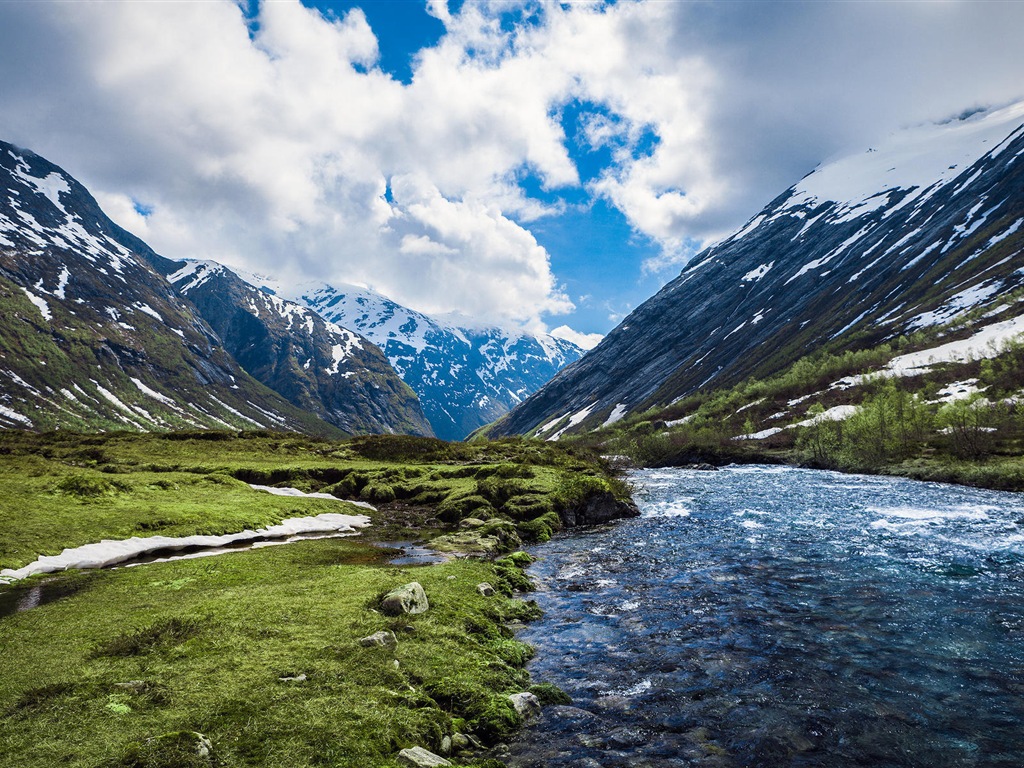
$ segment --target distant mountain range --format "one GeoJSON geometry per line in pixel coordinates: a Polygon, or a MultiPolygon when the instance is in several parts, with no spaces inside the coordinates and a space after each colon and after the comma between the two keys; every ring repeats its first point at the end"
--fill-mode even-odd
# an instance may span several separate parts
{"type": "Polygon", "coordinates": [[[992,337],[994,344],[1023,330],[1018,299],[1024,276],[1024,102],[998,110],[902,131],[867,151],[824,164],[777,197],[735,234],[701,252],[677,277],[637,309],[581,360],[567,367],[491,429],[490,435],[531,433],[547,439],[609,425],[627,416],[665,408],[696,392],[729,387],[747,379],[765,379],[817,350],[862,350],[961,318],[981,334],[988,323],[1007,332],[992,337]]]}
{"type": "Polygon", "coordinates": [[[310,308],[328,320],[355,330],[379,346],[402,379],[415,390],[437,437],[458,441],[473,431],[502,416],[546,382],[562,367],[580,358],[584,351],[573,343],[545,334],[530,334],[428,316],[402,306],[366,288],[310,283],[291,287],[268,278],[241,273],[244,278],[263,289],[292,299],[310,308]]]}
{"type": "Polygon", "coordinates": [[[280,289],[216,263],[168,260],[111,221],[84,187],[63,170],[31,152],[0,141],[0,332],[0,426],[39,429],[273,428],[334,435],[393,432],[460,438],[504,413],[583,351],[566,341],[498,330],[462,328],[426,317],[370,292],[337,291],[324,285],[292,292],[298,301],[289,301],[280,289]]]}

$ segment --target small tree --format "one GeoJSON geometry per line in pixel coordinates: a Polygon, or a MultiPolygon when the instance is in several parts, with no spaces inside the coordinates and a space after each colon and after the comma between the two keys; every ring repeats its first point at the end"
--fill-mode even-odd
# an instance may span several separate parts
{"type": "Polygon", "coordinates": [[[968,398],[955,400],[946,404],[939,410],[938,421],[943,433],[948,436],[952,453],[960,458],[975,459],[980,458],[990,453],[995,443],[997,431],[1005,415],[1005,406],[991,402],[978,392],[968,398]]]}

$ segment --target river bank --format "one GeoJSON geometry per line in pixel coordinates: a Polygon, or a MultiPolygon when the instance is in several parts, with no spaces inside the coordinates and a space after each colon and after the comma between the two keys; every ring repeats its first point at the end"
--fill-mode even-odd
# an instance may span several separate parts
{"type": "Polygon", "coordinates": [[[523,720],[509,696],[532,691],[546,702],[555,694],[524,671],[532,650],[514,637],[514,628],[540,615],[534,603],[521,599],[531,584],[521,571],[529,558],[501,556],[527,540],[542,540],[564,525],[633,511],[622,497],[624,486],[599,461],[575,450],[518,441],[470,447],[431,441],[380,438],[333,443],[285,435],[76,436],[0,435],[0,471],[8,491],[0,527],[0,565],[13,569],[28,567],[38,556],[108,538],[220,536],[338,512],[349,496],[371,523],[357,538],[312,539],[213,557],[151,563],[139,567],[32,577],[0,590],[22,609],[0,619],[0,752],[17,766],[266,766],[397,766],[400,750],[415,746],[450,755],[462,765],[487,766],[481,750],[507,739],[523,720]],[[423,541],[442,551],[476,554],[431,565],[395,565],[393,552],[375,544],[398,539],[410,542],[414,558],[423,541]],[[388,616],[381,601],[387,591],[414,581],[422,585],[430,606],[424,613],[388,616]],[[43,578],[58,599],[35,593],[43,578]],[[273,486],[281,495],[254,490],[249,484],[273,486]]]}

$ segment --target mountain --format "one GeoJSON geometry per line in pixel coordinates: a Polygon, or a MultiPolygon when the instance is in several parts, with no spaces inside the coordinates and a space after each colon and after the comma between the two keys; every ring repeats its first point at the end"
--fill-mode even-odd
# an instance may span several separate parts
{"type": "Polygon", "coordinates": [[[146,245],[108,219],[85,188],[62,169],[33,153],[0,141],[0,427],[93,430],[158,430],[188,427],[213,428],[271,428],[337,436],[344,432],[295,406],[248,375],[229,354],[211,328],[148,263],[159,258],[146,245]]]}
{"type": "Polygon", "coordinates": [[[974,327],[959,333],[989,334],[995,343],[1020,331],[1015,293],[1024,281],[1024,102],[1009,107],[900,131],[875,148],[822,165],[771,202],[736,233],[701,252],[681,274],[633,312],[592,351],[562,371],[490,430],[491,435],[531,433],[549,438],[599,427],[654,407],[670,405],[695,392],[722,388],[779,373],[810,353],[827,348],[835,353],[868,349],[966,317],[974,327]]]}
{"type": "Polygon", "coordinates": [[[442,439],[461,440],[474,430],[497,419],[536,390],[565,365],[579,358],[584,351],[570,342],[544,334],[533,335],[494,327],[475,327],[447,319],[433,317],[408,309],[373,291],[352,286],[332,286],[321,283],[289,286],[262,276],[244,275],[252,284],[298,301],[332,322],[358,331],[380,347],[402,379],[415,391],[435,434],[442,439]]]}
{"type": "Polygon", "coordinates": [[[380,349],[360,335],[327,321],[312,310],[256,288],[223,265],[214,262],[189,260],[177,262],[162,260],[154,264],[197,309],[238,363],[251,375],[286,398],[289,402],[350,433],[400,433],[432,436],[432,432],[413,390],[400,379],[380,349]]]}

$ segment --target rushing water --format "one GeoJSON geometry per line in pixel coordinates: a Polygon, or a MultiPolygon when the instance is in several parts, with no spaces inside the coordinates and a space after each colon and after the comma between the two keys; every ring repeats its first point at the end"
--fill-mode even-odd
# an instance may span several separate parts
{"type": "Polygon", "coordinates": [[[979,766],[1024,766],[1024,496],[935,484],[773,467],[731,467],[719,472],[644,470],[634,476],[642,518],[556,539],[535,549],[541,559],[532,569],[546,617],[520,634],[539,649],[532,676],[559,685],[575,699],[572,707],[550,707],[504,757],[511,766],[979,766]]]}

